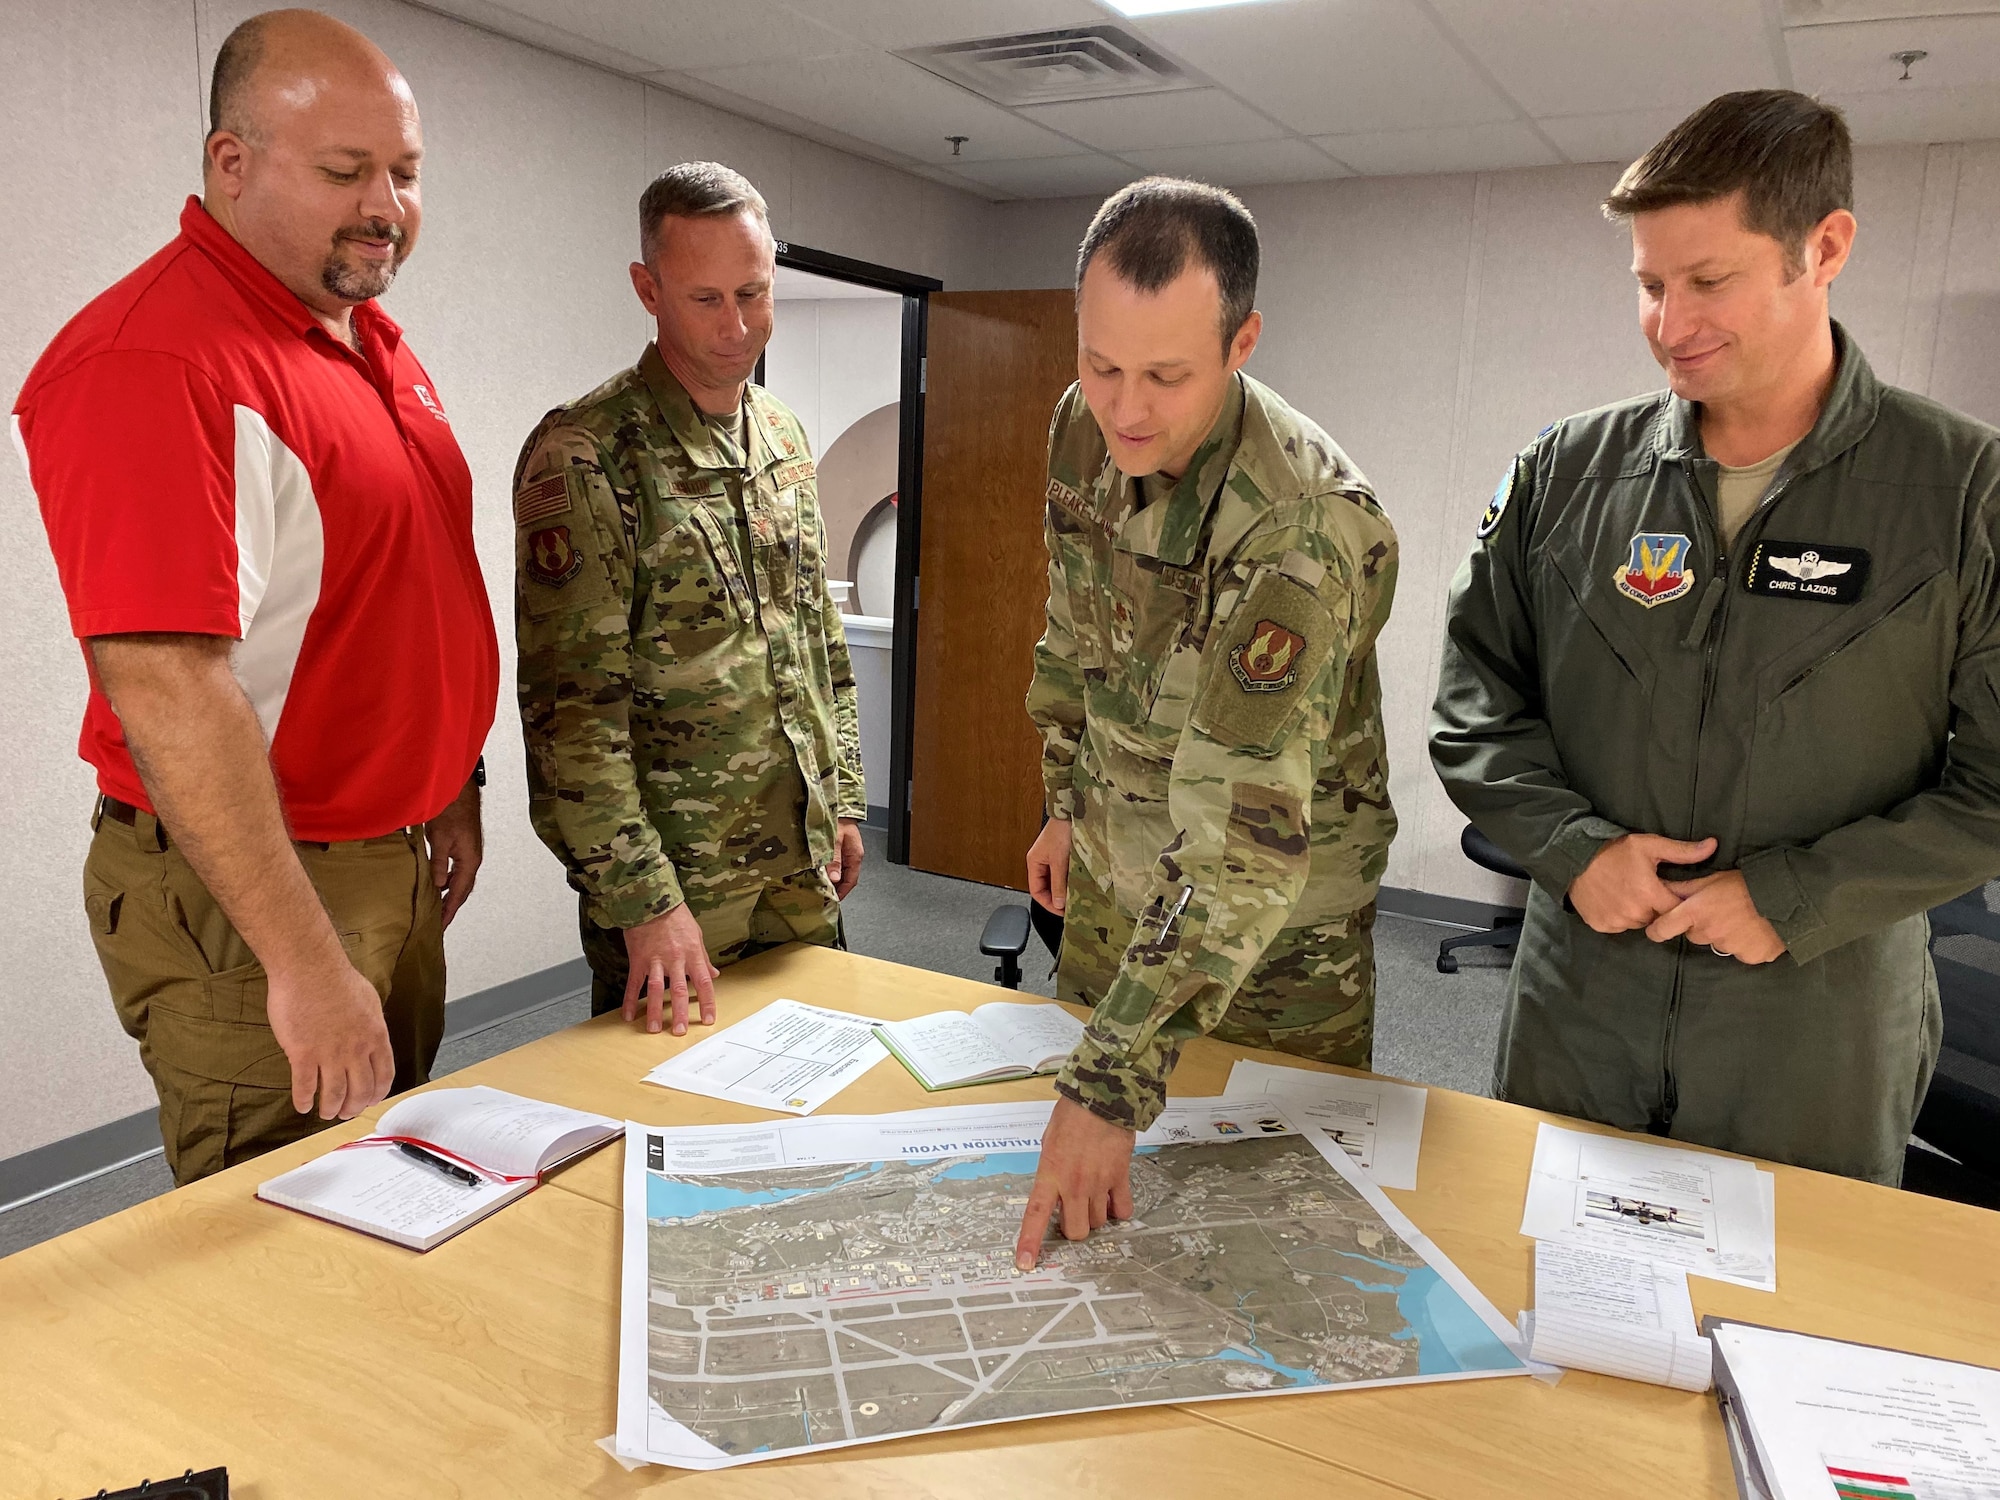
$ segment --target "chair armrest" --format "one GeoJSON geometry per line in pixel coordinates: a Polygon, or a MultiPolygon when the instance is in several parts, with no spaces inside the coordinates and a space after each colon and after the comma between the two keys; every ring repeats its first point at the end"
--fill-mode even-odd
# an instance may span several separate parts
{"type": "Polygon", "coordinates": [[[1024,953],[1030,938],[1030,920],[1028,907],[1008,904],[996,909],[987,921],[980,940],[979,951],[986,956],[1019,956],[1024,953]]]}

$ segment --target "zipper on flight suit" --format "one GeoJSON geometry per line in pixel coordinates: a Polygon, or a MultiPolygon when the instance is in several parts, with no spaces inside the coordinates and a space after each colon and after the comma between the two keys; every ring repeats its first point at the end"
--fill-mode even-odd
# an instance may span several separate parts
{"type": "MultiPolygon", "coordinates": [[[[1720,642],[1725,629],[1729,605],[1731,573],[1730,556],[1709,502],[1700,489],[1690,462],[1683,459],[1683,473],[1693,493],[1697,515],[1715,546],[1715,562],[1710,580],[1698,602],[1696,617],[1683,644],[1700,644],[1703,651],[1702,685],[1697,717],[1694,774],[1690,792],[1689,838],[1699,838],[1697,823],[1706,720],[1715,685],[1720,642]]],[[[1665,1023],[1661,1059],[1663,1126],[1669,1130],[1678,1105],[1677,1084],[1672,1063],[1682,986],[1690,943],[1683,935],[1677,955],[1665,1023]]],[[[1738,540],[1744,539],[1784,493],[1795,476],[1787,474],[1770,488],[1738,530],[1738,540]]]]}

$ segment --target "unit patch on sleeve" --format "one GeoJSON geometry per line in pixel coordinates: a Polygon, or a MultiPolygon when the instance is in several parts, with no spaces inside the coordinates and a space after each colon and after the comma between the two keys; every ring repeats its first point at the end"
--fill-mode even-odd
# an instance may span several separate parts
{"type": "Polygon", "coordinates": [[[1628,561],[1613,569],[1613,583],[1620,593],[1649,609],[1682,597],[1693,588],[1695,580],[1690,558],[1691,544],[1688,535],[1677,533],[1640,533],[1632,536],[1628,561]]]}
{"type": "Polygon", "coordinates": [[[1751,594],[1843,604],[1850,604],[1863,597],[1872,559],[1868,550],[1813,543],[1765,540],[1757,543],[1745,574],[1744,589],[1751,594]]]}
{"type": "Polygon", "coordinates": [[[1487,506],[1476,529],[1476,539],[1483,541],[1491,537],[1498,528],[1504,516],[1511,495],[1516,465],[1510,464],[1487,506]]]}
{"type": "Polygon", "coordinates": [[[523,487],[515,494],[514,515],[517,526],[527,526],[551,517],[568,513],[572,503],[566,474],[559,473],[523,487]]]}
{"type": "Polygon", "coordinates": [[[1228,656],[1231,670],[1241,688],[1247,692],[1273,692],[1289,688],[1297,679],[1297,662],[1306,645],[1305,638],[1268,619],[1260,619],[1253,628],[1251,639],[1234,647],[1228,656]]]}
{"type": "Polygon", "coordinates": [[[570,529],[564,525],[535,531],[527,540],[527,572],[534,581],[548,587],[559,588],[577,575],[583,565],[583,557],[572,544],[570,529]]]}

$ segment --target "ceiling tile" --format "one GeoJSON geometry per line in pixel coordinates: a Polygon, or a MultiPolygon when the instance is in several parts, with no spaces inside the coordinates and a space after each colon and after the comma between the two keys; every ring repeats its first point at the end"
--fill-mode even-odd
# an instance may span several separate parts
{"type": "Polygon", "coordinates": [[[1560,160],[1525,124],[1516,123],[1314,137],[1314,143],[1358,172],[1370,175],[1399,175],[1498,170],[1558,164],[1560,160]]]}
{"type": "MultiPolygon", "coordinates": [[[[653,69],[695,70],[764,61],[810,58],[857,50],[856,41],[795,14],[775,0],[671,0],[670,4],[647,3],[643,0],[485,0],[483,9],[503,9],[589,42],[647,60],[653,69]]],[[[445,10],[465,0],[446,0],[445,10]]]]}
{"type": "Polygon", "coordinates": [[[1297,138],[1270,141],[1215,145],[1201,145],[1121,153],[1125,159],[1146,172],[1187,177],[1228,187],[1323,180],[1352,175],[1348,170],[1297,138]]]}
{"type": "Polygon", "coordinates": [[[646,58],[593,42],[547,21],[535,19],[495,0],[425,0],[428,8],[551,52],[627,74],[642,74],[657,66],[646,58]]]}
{"type": "Polygon", "coordinates": [[[1266,140],[1284,136],[1284,129],[1219,89],[1205,88],[1111,99],[1037,106],[1020,110],[1022,116],[1098,149],[1116,152],[1139,149],[1266,140]]]}
{"type": "Polygon", "coordinates": [[[785,0],[786,6],[799,16],[881,49],[892,50],[1077,25],[1101,24],[1114,18],[1088,0],[785,0]]]}
{"type": "Polygon", "coordinates": [[[1882,91],[1847,95],[1831,93],[1821,96],[1844,111],[1855,140],[1862,145],[1915,144],[2000,138],[2000,90],[1987,87],[1974,89],[1931,89],[1894,92],[1882,91]]]}
{"type": "Polygon", "coordinates": [[[1753,0],[1540,0],[1530,4],[1496,4],[1494,0],[1429,0],[1435,10],[1515,100],[1532,115],[1570,115],[1663,108],[1685,115],[1717,94],[1739,89],[1781,86],[1759,5],[1753,0]]]}
{"type": "Polygon", "coordinates": [[[1409,0],[1269,0],[1263,4],[1170,14],[1127,23],[1188,64],[1301,134],[1346,133],[1499,122],[1518,118],[1515,109],[1491,88],[1409,0]]]}
{"type": "Polygon", "coordinates": [[[1647,150],[1691,111],[1676,107],[1665,109],[1543,117],[1536,120],[1542,131],[1572,162],[1601,162],[1630,163],[1647,150]]]}
{"type": "Polygon", "coordinates": [[[700,71],[693,77],[748,101],[799,115],[919,161],[942,164],[951,158],[950,134],[967,136],[961,155],[966,160],[1005,160],[1075,153],[1074,144],[884,52],[850,54],[811,62],[772,62],[737,68],[700,71]]]}
{"type": "Polygon", "coordinates": [[[1805,27],[1786,32],[1798,87],[1815,93],[1914,92],[1927,89],[2000,87],[2000,15],[1966,15],[1805,27]],[[1913,65],[1911,82],[1899,82],[1901,67],[1890,54],[1907,49],[1923,49],[1931,55],[1913,65]]]}
{"type": "Polygon", "coordinates": [[[1012,197],[1046,198],[1108,194],[1142,174],[1108,157],[1094,155],[976,163],[956,169],[956,174],[971,191],[994,190],[1012,197]]]}

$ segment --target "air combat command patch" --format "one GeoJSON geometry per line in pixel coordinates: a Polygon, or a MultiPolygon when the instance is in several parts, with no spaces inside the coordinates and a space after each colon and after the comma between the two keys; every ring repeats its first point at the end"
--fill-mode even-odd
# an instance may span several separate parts
{"type": "Polygon", "coordinates": [[[1613,581],[1619,592],[1649,609],[1682,597],[1692,589],[1695,581],[1690,559],[1691,544],[1688,535],[1676,533],[1639,533],[1632,537],[1630,554],[1627,561],[1613,570],[1613,581]]]}
{"type": "Polygon", "coordinates": [[[1250,640],[1235,647],[1229,655],[1230,668],[1241,688],[1247,692],[1277,692],[1289,688],[1297,679],[1297,662],[1306,645],[1305,638],[1268,619],[1260,619],[1254,628],[1250,640]]]}
{"type": "Polygon", "coordinates": [[[584,565],[582,556],[571,543],[569,527],[557,526],[535,531],[527,540],[527,572],[533,581],[552,588],[559,588],[575,577],[584,565]]]}

